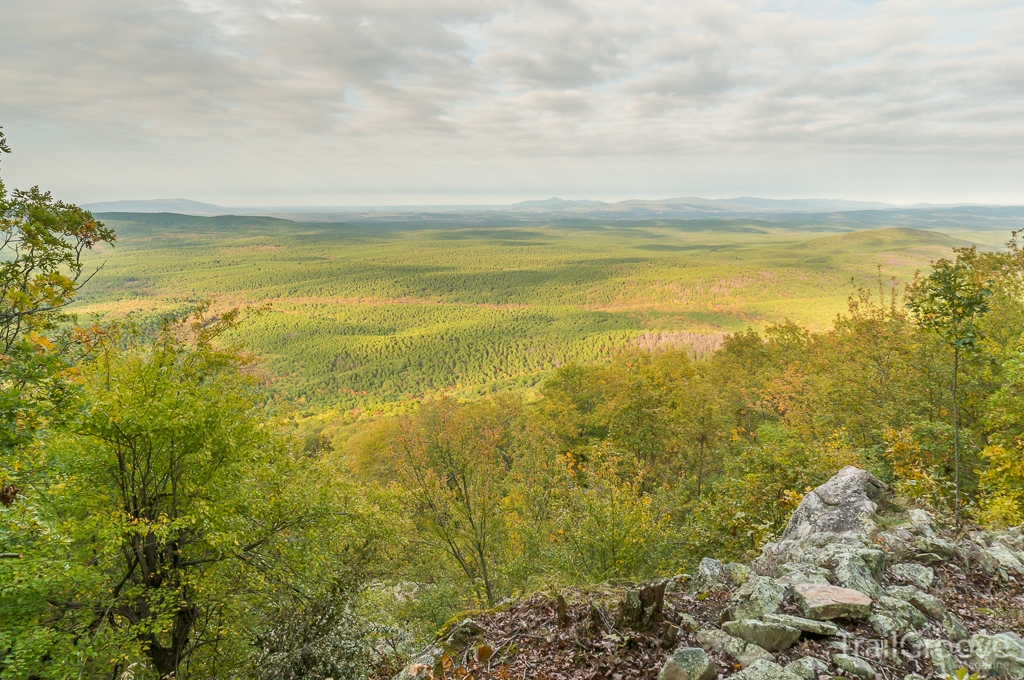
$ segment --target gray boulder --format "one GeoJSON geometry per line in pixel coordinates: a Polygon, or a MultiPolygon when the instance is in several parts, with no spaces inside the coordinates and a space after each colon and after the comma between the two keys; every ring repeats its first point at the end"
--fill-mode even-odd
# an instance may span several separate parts
{"type": "Polygon", "coordinates": [[[830,574],[828,570],[813,564],[809,564],[797,562],[788,562],[780,565],[779,570],[783,575],[777,579],[778,583],[791,586],[804,583],[810,583],[822,585],[830,585],[829,576],[830,574]]]}
{"type": "Polygon", "coordinates": [[[860,555],[849,555],[839,558],[834,573],[837,583],[843,587],[858,591],[872,598],[877,598],[883,593],[880,586],[868,565],[860,555]]]}
{"type": "Polygon", "coordinates": [[[876,501],[881,500],[886,489],[884,484],[867,471],[848,465],[828,481],[806,495],[792,515],[782,536],[783,540],[803,538],[814,533],[837,533],[853,531],[863,531],[871,526],[870,521],[877,508],[876,501]]]}
{"type": "Polygon", "coordinates": [[[764,545],[761,560],[780,565],[791,564],[800,565],[802,571],[807,565],[830,571],[841,559],[851,556],[858,556],[865,562],[875,579],[880,581],[884,570],[884,562],[885,554],[875,546],[867,534],[855,532],[835,533],[814,533],[799,539],[787,539],[764,545]]]}
{"type": "Polygon", "coordinates": [[[716,589],[720,588],[724,572],[722,562],[709,558],[703,558],[699,564],[695,574],[689,582],[690,591],[701,594],[709,592],[716,589]]]}
{"type": "Polygon", "coordinates": [[[873,679],[877,673],[869,662],[859,657],[845,654],[834,654],[831,659],[835,665],[842,670],[852,675],[868,680],[873,679]]]}
{"type": "Polygon", "coordinates": [[[678,649],[667,659],[658,675],[658,680],[712,680],[717,677],[717,670],[703,649],[682,647],[678,649]]]}
{"type": "Polygon", "coordinates": [[[780,584],[773,579],[765,576],[754,575],[749,577],[747,581],[734,593],[731,599],[732,603],[727,618],[737,619],[760,618],[767,614],[773,613],[778,610],[786,595],[787,590],[785,585],[780,584]]]}
{"type": "Polygon", "coordinates": [[[906,514],[908,522],[905,526],[912,534],[919,536],[930,537],[935,536],[934,523],[934,518],[932,514],[925,510],[921,509],[909,509],[906,514]]]}
{"type": "Polygon", "coordinates": [[[829,668],[826,663],[815,657],[803,657],[785,666],[785,669],[797,674],[804,680],[817,680],[818,676],[829,673],[829,668]]]}
{"type": "Polygon", "coordinates": [[[769,623],[779,624],[795,628],[803,632],[825,636],[834,636],[839,634],[840,630],[836,624],[830,622],[814,620],[785,614],[772,614],[764,616],[764,620],[769,623]]]}
{"type": "Polygon", "coordinates": [[[741,619],[724,623],[722,627],[724,631],[749,643],[754,644],[768,651],[776,651],[788,649],[800,638],[801,633],[800,629],[777,623],[769,623],[754,619],[741,619]]]}
{"type": "Polygon", "coordinates": [[[788,669],[781,666],[773,661],[763,659],[755,662],[748,667],[738,672],[731,676],[731,680],[802,680],[801,676],[788,669]]]}
{"type": "MultiPolygon", "coordinates": [[[[888,596],[883,596],[878,600],[876,612],[890,617],[899,622],[899,630],[904,631],[923,628],[927,622],[925,617],[915,606],[901,599],[888,596]]],[[[891,631],[882,632],[878,631],[880,635],[884,635],[891,631]]]]}
{"type": "Polygon", "coordinates": [[[955,559],[957,555],[955,547],[949,542],[935,536],[920,536],[914,542],[914,548],[920,554],[932,554],[937,556],[943,560],[950,560],[955,559]]]}
{"type": "Polygon", "coordinates": [[[1014,573],[1024,576],[1024,560],[1019,553],[1000,543],[995,543],[989,547],[983,549],[982,552],[987,562],[995,564],[995,569],[990,569],[990,571],[997,571],[1003,574],[1014,573]]]}
{"type": "Polygon", "coordinates": [[[924,639],[923,646],[931,662],[936,675],[943,677],[952,677],[958,668],[958,664],[956,659],[944,641],[932,639],[924,639]]]}
{"type": "Polygon", "coordinates": [[[985,676],[1004,678],[1010,678],[1014,680],[1024,679],[1024,641],[1018,633],[1006,632],[995,635],[978,634],[971,637],[970,642],[972,664],[978,673],[985,676]]]}
{"type": "Polygon", "coordinates": [[[935,537],[936,533],[933,526],[933,519],[930,513],[919,509],[911,509],[906,512],[906,521],[890,528],[886,531],[878,534],[876,538],[880,544],[886,546],[887,550],[903,552],[914,551],[913,544],[916,539],[922,537],[935,537]]]}
{"type": "Polygon", "coordinates": [[[751,572],[750,568],[746,565],[739,563],[728,563],[723,566],[723,575],[726,580],[734,586],[740,587],[747,581],[750,576],[751,572]]]}
{"type": "Polygon", "coordinates": [[[906,629],[906,622],[895,617],[890,613],[873,613],[867,618],[876,634],[883,638],[887,638],[894,634],[897,634],[906,629]]]}
{"type": "Polygon", "coordinates": [[[696,636],[698,642],[705,650],[722,652],[734,659],[742,666],[746,667],[759,660],[767,660],[774,661],[774,657],[766,650],[756,645],[748,643],[721,630],[701,630],[696,636]]]}
{"type": "Polygon", "coordinates": [[[912,586],[891,586],[885,590],[887,595],[904,601],[915,607],[924,614],[936,620],[941,620],[945,613],[945,608],[943,603],[937,598],[929,594],[923,592],[912,586]]]}
{"type": "Polygon", "coordinates": [[[978,531],[969,533],[971,541],[980,548],[979,563],[987,572],[1007,579],[1011,574],[1024,575],[1024,532],[1020,527],[1004,531],[978,531]]]}
{"type": "Polygon", "coordinates": [[[920,564],[904,563],[893,565],[890,569],[891,574],[899,580],[913,584],[924,590],[931,588],[935,579],[934,570],[929,567],[920,564]]]}
{"type": "Polygon", "coordinates": [[[971,635],[966,627],[960,619],[954,613],[946,611],[942,619],[942,625],[950,639],[956,642],[961,642],[969,639],[971,635]]]}

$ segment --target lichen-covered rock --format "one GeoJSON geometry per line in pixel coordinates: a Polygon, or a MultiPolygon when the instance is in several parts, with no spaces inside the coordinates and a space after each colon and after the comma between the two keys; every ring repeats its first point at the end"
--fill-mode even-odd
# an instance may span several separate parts
{"type": "Polygon", "coordinates": [[[857,550],[855,554],[867,565],[872,577],[876,582],[881,583],[884,578],[886,560],[886,556],[885,552],[875,548],[857,550]]]}
{"type": "Polygon", "coordinates": [[[760,618],[767,614],[776,612],[785,598],[787,590],[785,586],[768,577],[755,575],[750,577],[733,595],[731,599],[732,604],[727,618],[735,619],[760,618]]]}
{"type": "Polygon", "coordinates": [[[858,591],[839,587],[814,584],[801,584],[794,587],[797,602],[805,616],[810,619],[823,620],[831,620],[843,618],[854,619],[864,619],[870,614],[872,601],[870,597],[858,591]]]}
{"type": "Polygon", "coordinates": [[[932,639],[924,639],[923,646],[932,664],[935,674],[944,677],[949,677],[953,676],[958,667],[957,660],[949,649],[944,641],[932,639]]]}
{"type": "Polygon", "coordinates": [[[951,612],[946,612],[942,619],[942,625],[950,639],[956,642],[961,642],[970,638],[970,633],[964,624],[956,615],[951,612]]]}
{"type": "Polygon", "coordinates": [[[836,580],[843,587],[858,591],[872,598],[878,598],[882,593],[881,588],[864,559],[858,555],[848,555],[840,558],[834,572],[836,580]]]}
{"type": "Polygon", "coordinates": [[[979,555],[979,562],[983,569],[992,574],[996,574],[1006,578],[1011,574],[1024,575],[1024,532],[1019,527],[1004,531],[977,531],[969,533],[970,541],[980,548],[979,555]]]}
{"type": "Polygon", "coordinates": [[[909,509],[906,514],[908,521],[905,527],[912,533],[919,536],[935,536],[934,523],[934,516],[924,509],[909,509]]]}
{"type": "Polygon", "coordinates": [[[731,635],[769,651],[778,651],[788,649],[800,638],[801,633],[799,629],[777,623],[769,623],[754,619],[741,619],[724,623],[722,627],[724,631],[731,635]]]}
{"type": "Polygon", "coordinates": [[[883,595],[877,602],[877,612],[890,616],[900,622],[899,629],[903,631],[922,628],[927,622],[925,616],[913,605],[901,599],[883,595]]]}
{"type": "Polygon", "coordinates": [[[701,594],[714,590],[720,586],[724,574],[722,561],[709,558],[703,558],[699,564],[695,574],[689,583],[690,591],[701,594]]]}
{"type": "Polygon", "coordinates": [[[797,562],[788,562],[780,565],[779,570],[783,575],[777,579],[778,583],[791,586],[804,583],[810,583],[822,585],[830,585],[828,570],[813,564],[809,564],[797,562]]]}
{"type": "Polygon", "coordinates": [[[995,635],[978,634],[971,637],[970,643],[972,664],[977,672],[982,675],[1017,680],[1024,678],[1024,641],[1018,633],[1006,632],[995,635]]]}
{"type": "Polygon", "coordinates": [[[1006,530],[1000,531],[973,531],[968,534],[971,540],[982,547],[990,547],[996,544],[1000,544],[1014,551],[1024,551],[1024,530],[1020,526],[1006,530]]]}
{"type": "Polygon", "coordinates": [[[890,528],[876,536],[876,541],[891,551],[908,552],[913,550],[914,541],[922,537],[936,537],[932,515],[926,511],[919,509],[911,509],[906,512],[906,521],[890,528]]]}
{"type": "Polygon", "coordinates": [[[717,670],[703,649],[682,647],[678,649],[667,659],[658,675],[658,680],[712,680],[717,677],[717,670]]]}
{"type": "Polygon", "coordinates": [[[859,657],[845,654],[834,654],[831,659],[835,665],[842,670],[852,675],[868,680],[875,678],[876,672],[869,662],[859,657]]]}
{"type": "Polygon", "coordinates": [[[785,666],[785,669],[791,671],[799,676],[804,680],[816,680],[820,675],[827,674],[829,669],[826,663],[815,657],[803,657],[785,666]]]}
{"type": "Polygon", "coordinates": [[[915,607],[924,614],[934,619],[941,620],[945,613],[945,608],[942,602],[937,598],[929,594],[923,592],[913,586],[891,586],[885,590],[887,595],[904,601],[915,607]]]}
{"type": "Polygon", "coordinates": [[[834,636],[839,634],[840,630],[836,624],[826,621],[813,620],[795,616],[783,614],[771,614],[764,617],[765,622],[780,624],[794,628],[806,633],[825,636],[834,636]]]}
{"type": "Polygon", "coordinates": [[[837,533],[853,531],[863,531],[870,526],[871,519],[877,508],[876,501],[881,500],[886,488],[884,484],[867,471],[848,465],[828,481],[807,494],[791,517],[783,534],[782,539],[798,539],[814,533],[837,533]]]}
{"type": "Polygon", "coordinates": [[[890,569],[891,574],[899,580],[913,584],[924,590],[931,588],[935,580],[934,570],[929,567],[920,564],[906,563],[894,564],[890,569]]]}
{"type": "Polygon", "coordinates": [[[731,680],[802,680],[801,676],[781,666],[773,661],[763,659],[755,662],[748,667],[738,672],[731,676],[731,680]]]}
{"type": "Polygon", "coordinates": [[[873,613],[868,616],[868,621],[877,635],[882,638],[887,638],[906,629],[905,623],[890,614],[877,613],[873,613]]]}
{"type": "Polygon", "coordinates": [[[750,568],[746,565],[734,562],[723,565],[723,578],[734,586],[739,587],[746,583],[750,576],[751,572],[750,568]]]}
{"type": "Polygon", "coordinates": [[[920,632],[914,631],[910,631],[902,637],[901,641],[904,648],[911,651],[919,651],[923,650],[923,645],[924,639],[920,632]]]}
{"type": "Polygon", "coordinates": [[[930,553],[935,555],[944,560],[951,560],[956,558],[956,549],[951,543],[935,536],[921,536],[915,540],[913,546],[918,553],[930,553]]]}
{"type": "Polygon", "coordinates": [[[1000,543],[996,543],[982,550],[983,555],[996,564],[997,570],[1004,573],[1013,573],[1024,575],[1024,561],[1018,553],[1010,548],[1000,543]]]}
{"type": "MultiPolygon", "coordinates": [[[[839,533],[815,533],[799,539],[788,539],[765,545],[759,560],[763,566],[776,569],[783,575],[778,581],[793,585],[802,582],[830,583],[858,577],[878,583],[882,581],[885,563],[885,553],[874,545],[867,534],[854,532],[839,533]],[[838,570],[838,577],[831,576],[834,570],[838,570]]],[[[862,586],[869,591],[875,588],[869,582],[862,586]]]]}
{"type": "Polygon", "coordinates": [[[705,650],[722,652],[733,658],[742,666],[746,667],[759,660],[765,660],[774,661],[774,657],[766,650],[756,645],[748,643],[721,630],[701,630],[696,636],[698,642],[705,650]]]}

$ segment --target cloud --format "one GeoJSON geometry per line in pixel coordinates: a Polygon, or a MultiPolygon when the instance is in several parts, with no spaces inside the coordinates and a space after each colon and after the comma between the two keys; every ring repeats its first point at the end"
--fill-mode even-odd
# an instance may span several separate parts
{"type": "Polygon", "coordinates": [[[778,186],[747,171],[772,172],[814,192],[817,166],[857,168],[859,195],[872,191],[871,167],[941,174],[940,186],[985,186],[986,177],[965,174],[968,167],[991,164],[990,186],[1010,186],[1024,174],[1024,10],[1018,2],[943,0],[820,1],[638,0],[144,0],[8,0],[0,12],[0,120],[17,149],[20,134],[34,160],[9,164],[19,172],[98,199],[125,192],[206,191],[205,198],[262,195],[271,203],[293,196],[347,196],[370,192],[533,192],[539,185],[605,192],[697,186],[711,175],[736,178],[706,185],[727,193],[752,193],[778,186]]]}

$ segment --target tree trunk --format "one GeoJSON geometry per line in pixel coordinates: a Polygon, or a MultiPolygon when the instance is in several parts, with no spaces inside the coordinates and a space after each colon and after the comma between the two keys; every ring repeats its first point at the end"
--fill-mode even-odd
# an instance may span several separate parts
{"type": "Polygon", "coordinates": [[[173,626],[170,637],[170,646],[164,646],[159,643],[155,635],[150,635],[147,653],[161,679],[176,677],[179,666],[184,657],[190,634],[199,614],[198,609],[194,606],[186,606],[176,612],[173,626]]]}
{"type": "Polygon", "coordinates": [[[955,525],[957,533],[960,533],[961,523],[961,467],[959,445],[959,423],[958,400],[958,380],[959,360],[960,348],[955,346],[954,351],[953,400],[954,451],[955,491],[955,525]]]}

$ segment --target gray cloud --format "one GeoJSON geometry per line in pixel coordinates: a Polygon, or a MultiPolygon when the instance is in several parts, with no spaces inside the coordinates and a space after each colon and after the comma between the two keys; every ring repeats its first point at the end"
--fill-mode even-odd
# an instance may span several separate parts
{"type": "Polygon", "coordinates": [[[384,197],[512,196],[574,192],[605,196],[674,193],[793,193],[938,200],[1024,200],[1024,58],[1024,8],[1017,2],[942,0],[823,1],[633,0],[224,0],[7,0],[0,9],[0,118],[17,152],[3,167],[17,180],[40,181],[80,200],[177,195],[231,202],[348,202],[384,197]]]}

